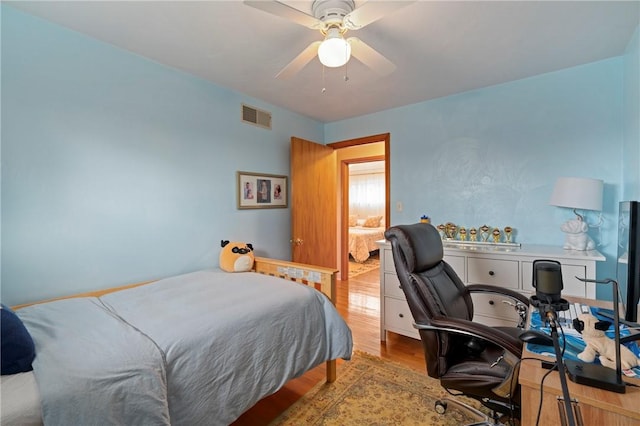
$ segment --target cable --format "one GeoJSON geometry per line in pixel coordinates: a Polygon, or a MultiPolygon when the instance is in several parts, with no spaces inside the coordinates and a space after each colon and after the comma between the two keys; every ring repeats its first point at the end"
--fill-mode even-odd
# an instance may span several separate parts
{"type": "Polygon", "coordinates": [[[564,355],[566,348],[566,340],[564,331],[559,321],[557,324],[560,329],[562,335],[563,343],[561,354],[562,357],[564,357],[564,355]]]}
{"type": "Polygon", "coordinates": [[[603,245],[602,238],[602,225],[604,222],[603,217],[601,211],[598,216],[598,223],[594,224],[589,224],[586,219],[586,213],[585,216],[585,222],[589,228],[596,228],[597,230],[597,238],[598,242],[596,243],[596,247],[599,247],[603,245]]]}
{"type": "Polygon", "coordinates": [[[510,424],[513,424],[513,405],[514,407],[513,400],[513,395],[514,384],[513,379],[514,381],[514,376],[516,376],[515,372],[521,363],[523,359],[521,358],[520,358],[513,367],[512,370],[512,374],[510,380],[510,389],[508,401],[509,401],[509,418],[510,424]]]}
{"type": "Polygon", "coordinates": [[[540,418],[544,392],[543,389],[543,385],[545,380],[550,373],[556,370],[557,370],[557,364],[546,373],[544,375],[541,381],[540,386],[540,397],[536,421],[535,425],[538,426],[540,418]]]}
{"type": "MultiPolygon", "coordinates": [[[[557,364],[554,364],[554,365],[543,377],[541,381],[540,388],[540,400],[537,415],[536,422],[536,426],[539,424],[539,419],[540,419],[543,397],[543,385],[546,378],[551,372],[557,369],[557,364]]],[[[539,361],[543,361],[539,358],[531,357],[526,357],[520,359],[516,366],[523,361],[528,360],[539,361]]]]}
{"type": "MultiPolygon", "coordinates": [[[[510,391],[509,397],[510,413],[510,423],[514,425],[514,416],[513,409],[514,405],[513,400],[513,396],[510,391]]],[[[518,360],[514,366],[513,368],[514,372],[516,368],[518,368],[521,363],[526,360],[531,360],[540,361],[540,358],[530,357],[519,358],[518,360]]],[[[516,374],[512,374],[510,381],[510,389],[514,389],[514,382],[513,384],[514,379],[516,376],[516,374]]]]}

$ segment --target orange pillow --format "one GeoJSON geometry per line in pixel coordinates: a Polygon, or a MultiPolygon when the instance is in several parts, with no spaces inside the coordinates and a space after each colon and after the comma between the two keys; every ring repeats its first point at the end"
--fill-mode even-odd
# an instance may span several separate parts
{"type": "Polygon", "coordinates": [[[227,272],[247,272],[252,270],[255,258],[254,256],[252,244],[240,242],[231,242],[227,240],[222,240],[221,243],[222,250],[220,251],[219,262],[219,268],[227,272]]]}
{"type": "Polygon", "coordinates": [[[357,225],[357,216],[355,215],[349,215],[349,219],[348,224],[349,227],[353,227],[357,225]]]}
{"type": "Polygon", "coordinates": [[[380,221],[382,218],[382,216],[369,216],[366,220],[363,226],[366,227],[379,227],[380,225],[380,221]]]}

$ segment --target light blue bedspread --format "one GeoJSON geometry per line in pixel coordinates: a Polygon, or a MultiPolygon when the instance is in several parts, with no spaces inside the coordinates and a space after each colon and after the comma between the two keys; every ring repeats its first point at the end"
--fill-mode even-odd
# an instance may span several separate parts
{"type": "Polygon", "coordinates": [[[36,305],[16,311],[33,337],[36,347],[36,356],[33,366],[41,398],[41,408],[45,425],[165,425],[169,424],[169,415],[165,367],[160,353],[153,342],[108,312],[96,298],[78,298],[36,305]]]}
{"type": "Polygon", "coordinates": [[[284,383],[327,360],[351,357],[352,341],[350,330],[326,296],[312,288],[278,278],[252,273],[228,273],[211,269],[162,280],[152,284],[110,294],[97,299],[74,299],[35,306],[18,311],[35,340],[37,356],[34,369],[43,397],[44,424],[165,424],[182,425],[227,425],[259,400],[279,389],[284,383]],[[76,373],[87,386],[79,389],[76,383],[76,373]],[[76,417],[84,410],[88,416],[95,411],[95,417],[76,417]],[[59,395],[52,403],[45,400],[52,394],[59,395]],[[59,342],[60,336],[69,342],[59,342]]]}

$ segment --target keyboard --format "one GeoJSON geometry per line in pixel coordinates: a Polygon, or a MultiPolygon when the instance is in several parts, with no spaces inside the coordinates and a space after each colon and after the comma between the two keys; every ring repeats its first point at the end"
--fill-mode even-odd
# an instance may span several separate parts
{"type": "Polygon", "coordinates": [[[569,309],[565,311],[561,311],[557,312],[557,316],[559,324],[562,328],[569,329],[573,329],[573,319],[577,318],[580,314],[587,313],[591,313],[590,307],[586,305],[578,303],[570,303],[569,309]]]}

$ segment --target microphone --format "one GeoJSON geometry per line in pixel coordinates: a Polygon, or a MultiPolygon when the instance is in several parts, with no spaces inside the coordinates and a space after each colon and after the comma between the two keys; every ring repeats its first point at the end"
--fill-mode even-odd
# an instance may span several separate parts
{"type": "Polygon", "coordinates": [[[531,304],[539,309],[540,315],[551,328],[551,338],[554,348],[564,402],[564,412],[563,407],[559,402],[558,407],[562,424],[576,425],[575,417],[566,379],[565,368],[559,344],[557,315],[557,311],[564,311],[569,309],[569,302],[561,297],[561,293],[563,286],[561,267],[560,262],[553,260],[535,260],[533,263],[533,272],[532,285],[536,290],[536,294],[530,297],[531,304]]]}
{"type": "Polygon", "coordinates": [[[561,292],[563,288],[563,283],[560,262],[553,260],[534,260],[533,265],[533,270],[532,285],[536,290],[536,294],[530,297],[531,304],[539,309],[541,317],[555,316],[555,312],[564,311],[569,309],[569,302],[561,297],[561,292]]]}

